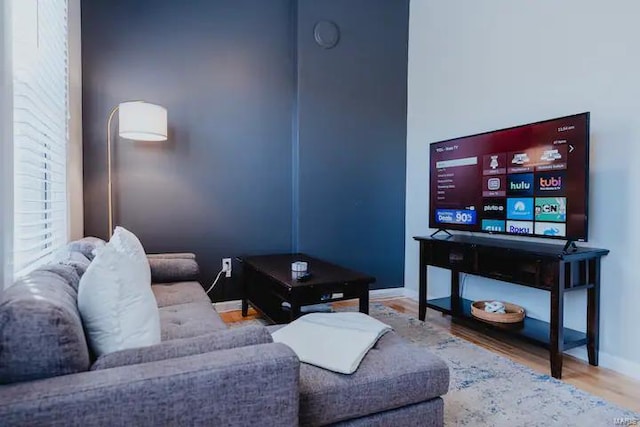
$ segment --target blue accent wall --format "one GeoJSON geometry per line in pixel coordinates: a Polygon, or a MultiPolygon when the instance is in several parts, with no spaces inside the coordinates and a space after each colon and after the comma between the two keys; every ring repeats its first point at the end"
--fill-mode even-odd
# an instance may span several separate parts
{"type": "MultiPolygon", "coordinates": [[[[223,257],[301,250],[377,276],[377,287],[402,286],[404,263],[404,208],[408,0],[313,1],[309,0],[83,0],[82,7],[85,234],[107,237],[106,182],[106,122],[109,110],[123,100],[142,99],[165,106],[169,114],[170,137],[166,143],[116,142],[114,157],[116,222],[137,233],[148,251],[196,251],[206,282],[214,278],[223,257]],[[314,19],[333,19],[343,29],[341,43],[332,50],[322,49],[313,42],[314,19]]],[[[239,297],[238,270],[231,280],[223,280],[213,295],[218,300],[239,297]]]]}
{"type": "Polygon", "coordinates": [[[403,287],[405,202],[407,69],[407,53],[409,2],[382,0],[299,0],[298,5],[298,82],[299,210],[299,250],[373,274],[378,280],[377,287],[403,287]],[[341,29],[340,43],[333,49],[320,48],[314,41],[313,28],[319,20],[331,20],[341,29]]]}

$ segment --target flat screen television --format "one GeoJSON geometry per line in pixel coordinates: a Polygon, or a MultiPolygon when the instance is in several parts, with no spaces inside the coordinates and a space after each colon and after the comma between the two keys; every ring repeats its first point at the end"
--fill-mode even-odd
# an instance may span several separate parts
{"type": "Polygon", "coordinates": [[[587,241],[588,233],[589,122],[589,112],[515,127],[432,143],[430,147],[430,228],[563,239],[573,241],[587,241]]]}

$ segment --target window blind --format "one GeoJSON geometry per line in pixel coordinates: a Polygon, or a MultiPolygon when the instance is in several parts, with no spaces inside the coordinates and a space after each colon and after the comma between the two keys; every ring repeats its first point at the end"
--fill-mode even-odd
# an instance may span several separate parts
{"type": "Polygon", "coordinates": [[[67,0],[13,0],[12,9],[14,132],[14,275],[20,276],[50,259],[55,251],[67,242],[67,157],[68,135],[68,59],[67,0]]]}

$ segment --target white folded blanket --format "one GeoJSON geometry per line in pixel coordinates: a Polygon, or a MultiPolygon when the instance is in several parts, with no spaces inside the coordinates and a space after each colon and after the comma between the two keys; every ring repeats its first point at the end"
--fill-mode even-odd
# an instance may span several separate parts
{"type": "Polygon", "coordinates": [[[274,342],[283,343],[292,348],[302,362],[340,373],[349,374],[355,372],[364,357],[382,335],[393,328],[365,314],[357,312],[347,313],[314,313],[303,316],[272,334],[274,342]]]}

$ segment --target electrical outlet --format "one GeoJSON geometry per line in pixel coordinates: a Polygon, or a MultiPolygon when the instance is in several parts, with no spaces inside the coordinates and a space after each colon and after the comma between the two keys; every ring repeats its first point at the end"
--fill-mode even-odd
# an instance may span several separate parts
{"type": "Polygon", "coordinates": [[[222,261],[222,271],[226,273],[225,276],[227,278],[231,277],[232,269],[232,262],[231,258],[223,258],[222,261]]]}

